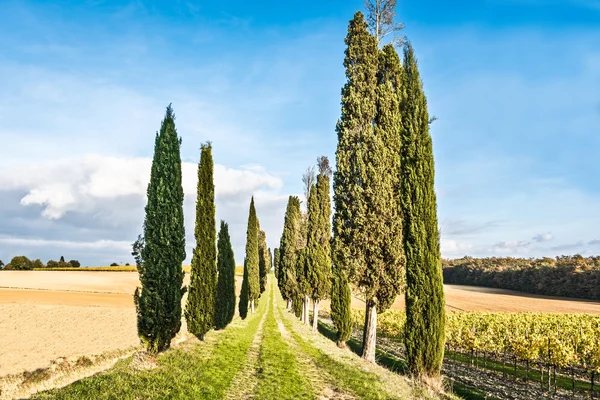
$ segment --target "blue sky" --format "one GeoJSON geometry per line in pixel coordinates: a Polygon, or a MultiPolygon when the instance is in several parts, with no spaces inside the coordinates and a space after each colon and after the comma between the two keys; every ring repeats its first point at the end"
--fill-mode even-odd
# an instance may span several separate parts
{"type": "MultiPolygon", "coordinates": [[[[195,170],[201,142],[213,141],[216,168],[217,216],[230,222],[237,262],[242,263],[249,196],[256,195],[258,214],[271,247],[278,246],[287,195],[302,193],[300,175],[321,154],[334,159],[336,140],[334,128],[340,112],[340,89],[344,83],[343,56],[347,23],[355,11],[363,8],[363,1],[288,2],[102,1],[20,1],[0,1],[0,144],[0,259],[6,262],[17,253],[40,259],[77,258],[87,265],[132,261],[129,246],[141,229],[153,139],[167,104],[172,102],[183,143],[186,231],[191,255],[194,212],[195,170]]],[[[547,256],[600,253],[600,167],[597,160],[600,138],[600,0],[487,0],[454,2],[398,0],[398,20],[406,24],[404,34],[412,41],[418,56],[431,114],[439,118],[432,126],[436,163],[436,184],[443,256],[547,256]]]]}

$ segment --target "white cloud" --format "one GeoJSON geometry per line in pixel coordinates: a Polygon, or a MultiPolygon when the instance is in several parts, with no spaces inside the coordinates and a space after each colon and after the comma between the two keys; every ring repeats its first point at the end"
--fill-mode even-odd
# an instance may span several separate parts
{"type": "Polygon", "coordinates": [[[514,254],[526,252],[530,248],[531,243],[526,241],[504,241],[494,244],[492,247],[492,251],[502,254],[514,254]]]}
{"type": "MultiPolygon", "coordinates": [[[[123,261],[130,258],[131,244],[142,227],[143,213],[151,165],[151,158],[109,156],[97,154],[90,154],[79,157],[65,158],[46,162],[17,165],[0,170],[0,193],[4,193],[5,209],[10,209],[15,216],[8,225],[8,216],[0,221],[0,226],[7,227],[0,234],[0,246],[3,257],[11,257],[17,249],[33,256],[42,252],[39,248],[72,250],[72,254],[82,250],[96,251],[94,257],[111,254],[123,261]],[[18,213],[23,215],[15,215],[15,208],[20,205],[18,213]],[[128,238],[122,242],[114,238],[128,238]],[[85,239],[78,236],[84,234],[85,239]]],[[[287,196],[280,193],[283,181],[262,168],[233,168],[215,163],[214,171],[217,218],[226,220],[230,225],[230,232],[234,249],[239,260],[243,260],[243,250],[250,197],[254,195],[262,229],[266,231],[271,248],[277,245],[282,225],[287,196]]],[[[195,207],[197,188],[197,163],[183,162],[182,167],[183,188],[185,196],[184,207],[187,242],[188,262],[191,256],[194,242],[195,207]]],[[[95,259],[89,262],[99,262],[95,259]]]]}
{"type": "Polygon", "coordinates": [[[89,242],[83,242],[59,240],[36,239],[11,237],[0,237],[0,244],[13,246],[32,247],[46,247],[70,249],[81,250],[104,250],[108,249],[124,251],[131,251],[132,242],[126,241],[100,240],[89,242]]]}
{"type": "MultiPolygon", "coordinates": [[[[145,196],[149,179],[151,162],[150,158],[137,158],[106,156],[91,154],[80,157],[36,164],[18,165],[0,172],[0,190],[22,190],[27,192],[21,200],[22,206],[38,205],[43,207],[42,215],[50,219],[59,219],[70,211],[89,211],[95,208],[101,200],[130,196],[145,196]]],[[[283,183],[280,179],[263,170],[255,169],[237,169],[215,164],[215,193],[217,198],[235,199],[239,196],[245,198],[260,190],[266,190],[266,195],[281,188],[283,183]]],[[[186,162],[182,163],[183,188],[186,196],[195,196],[197,180],[197,164],[186,162]]]]}
{"type": "Polygon", "coordinates": [[[545,232],[547,233],[542,233],[535,236],[531,239],[537,242],[545,242],[550,241],[554,239],[554,235],[550,232],[545,232]]]}
{"type": "Polygon", "coordinates": [[[448,239],[442,237],[440,242],[440,246],[441,252],[443,257],[449,258],[454,257],[460,257],[468,254],[473,250],[473,246],[469,243],[460,242],[456,240],[448,239]]]}

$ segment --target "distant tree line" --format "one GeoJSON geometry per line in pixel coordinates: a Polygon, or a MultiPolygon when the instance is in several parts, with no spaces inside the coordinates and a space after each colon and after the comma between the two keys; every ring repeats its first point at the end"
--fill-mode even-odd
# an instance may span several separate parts
{"type": "Polygon", "coordinates": [[[442,261],[443,269],[444,283],[449,284],[471,285],[512,290],[535,294],[580,298],[594,300],[600,300],[600,256],[584,257],[580,255],[568,256],[563,255],[555,258],[499,258],[495,257],[487,258],[481,258],[465,257],[458,259],[442,261]]]}
{"type": "Polygon", "coordinates": [[[30,270],[48,268],[54,269],[55,268],[79,268],[81,265],[78,260],[71,260],[66,262],[63,256],[61,256],[59,261],[50,260],[45,264],[39,259],[31,260],[25,256],[14,256],[8,264],[4,265],[4,263],[0,260],[0,269],[9,270],[30,270]]]}

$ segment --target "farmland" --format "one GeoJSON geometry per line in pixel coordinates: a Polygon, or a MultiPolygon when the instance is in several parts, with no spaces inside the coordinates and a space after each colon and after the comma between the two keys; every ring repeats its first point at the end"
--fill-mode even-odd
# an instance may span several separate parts
{"type": "Polygon", "coordinates": [[[236,318],[226,330],[211,331],[202,342],[192,338],[183,342],[175,341],[172,349],[154,358],[141,355],[122,359],[112,368],[98,375],[82,379],[64,388],[40,393],[33,398],[48,399],[108,398],[237,398],[334,398],[411,399],[415,398],[436,399],[438,395],[404,377],[376,365],[369,364],[350,352],[337,348],[334,343],[319,334],[311,332],[286,311],[272,279],[259,303],[257,313],[243,320],[236,318]]]}
{"type": "MultiPolygon", "coordinates": [[[[115,273],[82,271],[4,271],[0,273],[0,323],[3,333],[0,337],[0,376],[47,366],[53,360],[59,357],[75,357],[138,346],[139,342],[136,332],[135,311],[131,294],[139,283],[137,273],[127,272],[115,273]],[[43,342],[38,337],[45,337],[43,342]]],[[[510,291],[446,285],[447,310],[482,311],[512,311],[590,313],[600,314],[600,303],[525,295],[510,291]]],[[[359,299],[353,298],[353,307],[362,310],[365,306],[359,299]]],[[[392,308],[402,309],[404,302],[400,296],[392,308]]],[[[327,302],[323,302],[324,310],[328,308],[327,302]]],[[[187,274],[184,283],[189,282],[187,274]]]]}

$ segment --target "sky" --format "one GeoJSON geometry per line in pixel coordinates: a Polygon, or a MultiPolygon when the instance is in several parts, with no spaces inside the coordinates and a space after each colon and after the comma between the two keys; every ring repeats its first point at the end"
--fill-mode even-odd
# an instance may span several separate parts
{"type": "MultiPolygon", "coordinates": [[[[363,0],[329,0],[325,2],[273,1],[60,1],[0,0],[0,261],[22,254],[34,259],[79,259],[84,266],[132,263],[131,245],[141,231],[154,141],[167,105],[172,103],[182,147],[188,263],[192,255],[197,165],[202,142],[212,141],[214,154],[217,216],[229,223],[237,265],[242,265],[249,201],[254,194],[258,215],[270,248],[278,247],[288,195],[302,195],[301,174],[323,154],[334,162],[336,143],[335,124],[340,115],[340,90],[344,83],[344,43],[348,22],[363,5],[363,0]]],[[[398,0],[397,21],[406,24],[403,32],[415,48],[431,114],[439,119],[432,123],[442,253],[443,257],[480,256],[552,257],[563,254],[600,255],[600,162],[600,0],[468,0],[457,2],[426,0],[398,0]]]]}

